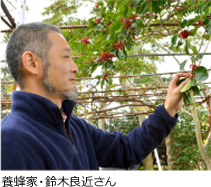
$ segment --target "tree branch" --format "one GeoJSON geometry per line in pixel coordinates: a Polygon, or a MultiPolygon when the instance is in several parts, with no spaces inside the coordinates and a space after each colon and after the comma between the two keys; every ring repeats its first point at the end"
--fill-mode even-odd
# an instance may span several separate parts
{"type": "MultiPolygon", "coordinates": [[[[172,54],[172,53],[160,44],[156,42],[154,42],[154,44],[160,47],[166,51],[170,54],[172,54]]],[[[177,58],[172,55],[172,56],[176,61],[178,64],[179,66],[180,64],[180,63],[177,59],[177,58]]]]}

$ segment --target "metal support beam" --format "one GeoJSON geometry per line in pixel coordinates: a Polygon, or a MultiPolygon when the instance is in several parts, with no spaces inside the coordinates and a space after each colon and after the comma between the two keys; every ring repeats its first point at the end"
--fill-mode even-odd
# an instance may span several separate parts
{"type": "MultiPolygon", "coordinates": [[[[77,29],[88,28],[88,25],[77,25],[73,26],[57,26],[61,29],[77,29]]],[[[169,24],[167,23],[162,25],[165,26],[175,26],[173,27],[178,26],[180,25],[177,23],[173,23],[169,24]]],[[[160,23],[154,23],[156,24],[151,24],[147,26],[154,27],[158,27],[163,24],[160,23]]],[[[10,29],[8,30],[1,30],[1,32],[10,32],[14,31],[10,29]]],[[[198,24],[192,24],[192,26],[196,26],[200,24],[198,24]]]]}
{"type": "Polygon", "coordinates": [[[3,0],[1,0],[1,6],[3,10],[11,24],[14,29],[16,26],[16,25],[13,19],[6,6],[3,0]]]}

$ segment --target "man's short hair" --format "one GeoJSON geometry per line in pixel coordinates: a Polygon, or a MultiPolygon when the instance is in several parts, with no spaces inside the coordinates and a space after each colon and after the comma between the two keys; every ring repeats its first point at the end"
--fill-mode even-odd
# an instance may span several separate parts
{"type": "Polygon", "coordinates": [[[7,45],[6,54],[6,60],[8,64],[11,74],[21,89],[24,85],[23,86],[22,59],[22,54],[27,51],[29,51],[42,58],[43,62],[43,65],[47,68],[49,64],[48,63],[48,52],[52,44],[47,34],[51,31],[58,32],[56,33],[61,33],[60,29],[58,27],[48,24],[40,22],[33,22],[35,23],[22,24],[17,27],[12,33],[10,37],[7,45]]]}

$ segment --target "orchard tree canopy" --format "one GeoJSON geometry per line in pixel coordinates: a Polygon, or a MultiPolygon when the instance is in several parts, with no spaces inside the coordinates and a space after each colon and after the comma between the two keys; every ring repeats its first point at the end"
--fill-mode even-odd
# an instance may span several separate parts
{"type": "MultiPolygon", "coordinates": [[[[45,10],[44,15],[50,15],[52,16],[44,21],[60,26],[66,25],[70,26],[75,24],[82,25],[89,25],[86,29],[75,30],[71,29],[63,30],[63,33],[74,52],[73,55],[78,56],[76,61],[79,67],[79,77],[90,76],[98,67],[102,67],[102,75],[97,75],[102,87],[105,81],[109,84],[112,84],[112,80],[107,77],[118,73],[125,74],[139,74],[148,70],[156,69],[153,63],[144,63],[139,60],[134,60],[127,58],[128,54],[135,53],[141,54],[150,53],[146,49],[148,44],[154,45],[164,38],[169,41],[166,46],[169,51],[176,52],[184,52],[188,55],[192,56],[192,79],[190,84],[196,95],[199,93],[199,89],[196,85],[197,82],[202,82],[208,78],[208,74],[206,68],[202,66],[198,67],[196,61],[202,59],[204,55],[198,55],[202,46],[196,47],[193,39],[198,37],[197,32],[198,28],[203,29],[202,41],[203,40],[210,40],[211,32],[211,1],[206,0],[115,0],[103,0],[96,2],[88,1],[89,4],[93,4],[93,10],[89,13],[93,16],[87,20],[82,20],[73,18],[71,13],[75,13],[84,1],[78,1],[72,0],[68,1],[58,0],[45,10]]],[[[183,94],[187,96],[184,98],[187,103],[191,100],[189,94],[183,94]]],[[[180,63],[180,70],[183,70],[187,61],[180,63]]],[[[186,92],[190,87],[185,90],[186,92]]]]}

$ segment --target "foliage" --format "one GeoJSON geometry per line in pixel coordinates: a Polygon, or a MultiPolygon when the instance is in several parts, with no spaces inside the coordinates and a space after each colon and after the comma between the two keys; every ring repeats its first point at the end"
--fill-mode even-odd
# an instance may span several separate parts
{"type": "MultiPolygon", "coordinates": [[[[183,48],[183,51],[189,55],[191,50],[193,52],[192,63],[194,65],[196,60],[199,58],[196,46],[192,44],[192,38],[196,35],[197,31],[202,26],[204,30],[204,38],[209,41],[211,33],[211,1],[194,0],[180,1],[168,0],[154,1],[146,0],[142,1],[138,0],[109,0],[96,2],[95,7],[93,2],[93,11],[91,12],[94,16],[87,21],[83,20],[74,23],[84,22],[82,24],[88,24],[88,29],[82,29],[78,32],[74,30],[69,30],[63,31],[64,34],[74,52],[74,55],[78,55],[79,57],[76,61],[79,66],[80,71],[78,76],[91,76],[99,66],[102,70],[102,74],[111,75],[111,76],[121,71],[124,73],[137,74],[141,72],[140,61],[136,62],[140,65],[131,65],[132,60],[128,60],[127,56],[129,53],[135,46],[139,48],[138,53],[146,53],[143,47],[155,40],[159,40],[172,35],[171,44],[169,47],[170,50],[174,50],[179,48],[183,48]],[[102,55],[108,51],[116,57],[108,60],[102,60],[102,55]],[[163,24],[171,24],[177,22],[178,26],[168,28],[163,24]],[[89,43],[82,42],[83,38],[89,38],[89,43]],[[134,66],[132,71],[124,71],[126,68],[130,70],[130,66],[134,66]],[[157,24],[160,23],[160,26],[156,27],[152,27],[153,24],[157,24]],[[120,42],[122,43],[121,48],[117,47],[120,42]],[[117,62],[121,61],[121,65],[117,62]]],[[[45,10],[44,15],[51,15],[50,19],[44,20],[49,23],[53,23],[59,25],[72,25],[70,18],[72,12],[76,12],[76,10],[81,4],[81,0],[76,3],[75,0],[68,1],[58,0],[45,10]],[[66,21],[60,17],[62,16],[66,16],[66,21]]],[[[105,76],[100,76],[99,79],[102,85],[107,79],[107,83],[112,84],[105,76]]],[[[195,81],[192,81],[193,86],[197,87],[196,82],[205,80],[196,75],[195,81]]],[[[202,70],[198,67],[196,73],[198,72],[203,75],[207,74],[206,67],[202,70]]],[[[180,68],[183,69],[186,64],[182,63],[180,68]]]]}
{"type": "MultiPolygon", "coordinates": [[[[171,145],[173,165],[173,169],[176,170],[205,170],[206,166],[200,155],[200,151],[197,145],[197,142],[195,136],[195,129],[192,117],[189,115],[183,112],[179,112],[180,117],[179,120],[178,125],[172,130],[171,137],[171,145]]],[[[201,130],[204,144],[209,133],[209,127],[207,113],[203,105],[198,109],[198,113],[199,119],[201,123],[201,130]]],[[[209,153],[210,157],[211,155],[211,145],[207,144],[206,148],[209,153]]],[[[188,110],[188,105],[187,107],[183,107],[187,110],[188,110]]]]}

